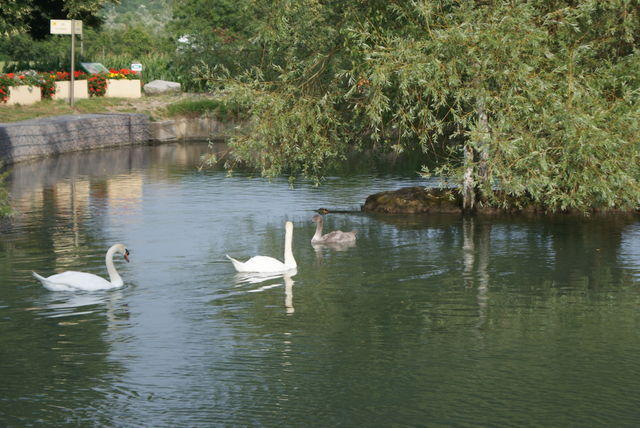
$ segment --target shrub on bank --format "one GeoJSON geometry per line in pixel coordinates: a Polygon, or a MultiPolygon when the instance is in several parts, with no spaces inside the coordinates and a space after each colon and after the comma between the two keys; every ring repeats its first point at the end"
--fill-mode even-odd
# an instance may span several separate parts
{"type": "Polygon", "coordinates": [[[237,104],[233,104],[223,100],[202,98],[200,99],[189,99],[176,102],[167,106],[167,112],[169,116],[173,116],[196,117],[206,115],[211,115],[223,120],[244,119],[247,109],[237,104]]]}

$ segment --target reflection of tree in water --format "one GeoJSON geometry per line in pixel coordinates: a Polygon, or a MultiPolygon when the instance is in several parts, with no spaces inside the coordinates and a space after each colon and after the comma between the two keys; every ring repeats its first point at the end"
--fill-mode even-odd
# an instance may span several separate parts
{"type": "MultiPolygon", "coordinates": [[[[280,397],[294,397],[301,402],[311,402],[323,394],[322,383],[331,378],[333,396],[324,398],[326,405],[341,408],[347,390],[350,401],[358,401],[358,378],[367,379],[368,388],[385,378],[385,388],[400,392],[392,399],[363,394],[360,398],[371,405],[408,402],[415,398],[403,394],[403,378],[394,379],[389,373],[422,373],[434,381],[434,373],[422,364],[426,361],[447,364],[448,358],[457,359],[471,348],[484,356],[477,366],[491,369],[492,352],[522,342],[524,337],[535,337],[536,347],[530,354],[537,359],[559,347],[555,340],[565,334],[567,319],[577,319],[609,296],[585,294],[589,283],[620,290],[615,302],[621,303],[630,297],[637,302],[616,262],[621,233],[629,221],[565,218],[561,220],[541,218],[441,217],[417,216],[410,219],[389,216],[388,220],[375,216],[360,218],[362,234],[356,247],[344,252],[322,251],[322,263],[317,263],[317,253],[308,243],[314,226],[297,225],[296,236],[301,237],[294,248],[300,268],[297,279],[295,316],[285,321],[281,316],[281,294],[260,293],[241,300],[250,306],[243,308],[243,322],[235,326],[240,342],[248,337],[264,342],[264,352],[257,356],[261,369],[261,387],[280,397]],[[464,340],[451,340],[460,335],[464,340]]],[[[615,305],[603,309],[603,315],[611,318],[603,324],[610,328],[626,316],[615,312],[615,305]]],[[[600,328],[594,321],[579,326],[580,333],[588,337],[600,328]]],[[[557,376],[556,368],[551,366],[541,376],[557,376]]],[[[269,238],[270,242],[282,240],[278,231],[269,238]]],[[[235,358],[246,358],[241,352],[235,358]]]]}

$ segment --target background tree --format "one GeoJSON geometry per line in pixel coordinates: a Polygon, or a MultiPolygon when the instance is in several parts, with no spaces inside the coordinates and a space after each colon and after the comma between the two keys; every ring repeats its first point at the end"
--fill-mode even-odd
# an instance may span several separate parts
{"type": "MultiPolygon", "coordinates": [[[[252,27],[251,43],[262,47],[261,61],[225,82],[235,102],[245,102],[253,114],[252,131],[233,140],[238,157],[272,175],[286,171],[320,177],[328,165],[345,157],[350,151],[366,149],[402,151],[417,146],[427,155],[445,141],[452,150],[436,171],[460,184],[467,208],[472,209],[479,195],[481,204],[506,205],[533,203],[551,210],[638,207],[640,190],[638,39],[640,33],[639,2],[635,0],[532,1],[460,2],[449,0],[405,2],[280,1],[274,2],[255,1],[255,8],[263,11],[252,27]],[[496,184],[505,192],[494,192],[496,184]]],[[[205,73],[212,86],[221,84],[214,70],[205,73]]]]}
{"type": "Polygon", "coordinates": [[[31,2],[27,0],[4,0],[2,6],[0,9],[0,37],[6,36],[26,30],[26,21],[32,10],[31,2]]]}
{"type": "Polygon", "coordinates": [[[50,19],[79,19],[83,21],[83,25],[89,27],[97,27],[102,22],[98,14],[103,6],[108,3],[116,3],[120,0],[29,0],[25,2],[19,2],[30,6],[28,12],[13,16],[14,24],[26,28],[30,36],[36,40],[40,40],[46,37],[50,34],[50,19]]]}

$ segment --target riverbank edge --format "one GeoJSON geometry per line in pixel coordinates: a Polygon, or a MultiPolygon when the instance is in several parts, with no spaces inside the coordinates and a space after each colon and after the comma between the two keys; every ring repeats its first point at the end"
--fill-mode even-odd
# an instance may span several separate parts
{"type": "Polygon", "coordinates": [[[0,162],[6,165],[47,157],[70,152],[126,145],[142,144],[149,140],[149,119],[147,115],[127,113],[109,113],[107,114],[89,114],[56,116],[8,123],[0,123],[0,162]]]}
{"type": "Polygon", "coordinates": [[[220,121],[214,117],[206,116],[191,118],[181,118],[152,122],[148,115],[139,113],[100,113],[94,114],[63,115],[15,122],[0,123],[0,162],[6,165],[43,158],[64,153],[129,145],[164,143],[199,140],[219,140],[228,138],[241,127],[242,123],[234,121],[220,121]]]}
{"type": "Polygon", "coordinates": [[[594,209],[587,212],[582,212],[574,210],[554,211],[542,206],[537,205],[524,196],[517,197],[498,191],[494,196],[501,201],[502,205],[510,208],[497,207],[481,201],[469,212],[464,211],[461,193],[454,188],[431,188],[419,186],[412,186],[390,191],[379,192],[368,196],[361,208],[361,212],[374,214],[397,215],[412,215],[445,214],[460,215],[471,214],[497,216],[506,215],[531,216],[547,215],[576,215],[580,216],[591,215],[640,215],[640,208],[624,210],[615,208],[607,209],[594,209]]]}

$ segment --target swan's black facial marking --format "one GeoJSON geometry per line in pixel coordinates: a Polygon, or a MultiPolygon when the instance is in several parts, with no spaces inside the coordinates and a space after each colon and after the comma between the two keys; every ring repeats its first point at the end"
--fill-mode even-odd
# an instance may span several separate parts
{"type": "Polygon", "coordinates": [[[124,257],[124,259],[128,262],[130,262],[129,257],[130,254],[129,250],[125,248],[124,257]]]}

